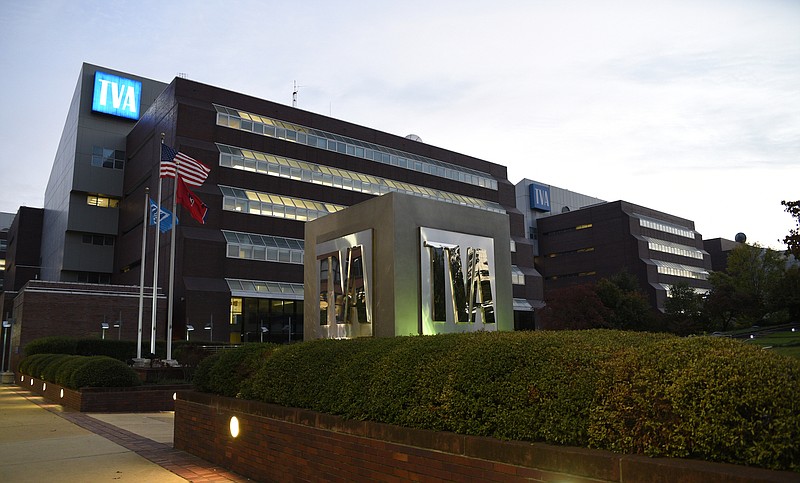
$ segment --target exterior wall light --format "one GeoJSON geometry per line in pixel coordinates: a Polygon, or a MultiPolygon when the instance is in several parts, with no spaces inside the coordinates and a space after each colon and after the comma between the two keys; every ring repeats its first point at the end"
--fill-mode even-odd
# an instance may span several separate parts
{"type": "Polygon", "coordinates": [[[230,427],[230,433],[233,438],[236,438],[239,434],[240,429],[239,425],[239,421],[237,417],[233,416],[230,420],[229,429],[230,427]]]}
{"type": "Polygon", "coordinates": [[[177,399],[177,392],[174,392],[172,396],[173,401],[176,401],[177,399]]]}
{"type": "Polygon", "coordinates": [[[60,391],[60,398],[63,398],[64,396],[64,391],[63,387],[60,391]]]}
{"type": "Polygon", "coordinates": [[[47,382],[43,383],[42,387],[42,391],[46,391],[47,384],[45,383],[47,382]]]}
{"type": "Polygon", "coordinates": [[[33,378],[30,378],[30,385],[32,386],[34,385],[34,381],[33,378]]]}

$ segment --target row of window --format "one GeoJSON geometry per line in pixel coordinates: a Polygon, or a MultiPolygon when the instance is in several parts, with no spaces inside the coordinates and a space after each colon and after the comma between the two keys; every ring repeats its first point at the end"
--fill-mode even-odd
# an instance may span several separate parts
{"type": "Polygon", "coordinates": [[[511,276],[513,285],[525,285],[525,276],[521,269],[520,269],[515,265],[511,265],[511,276]]]}
{"type": "Polygon", "coordinates": [[[652,250],[702,260],[703,258],[703,252],[697,248],[665,241],[651,238],[649,237],[643,237],[648,243],[648,248],[652,250]]]}
{"type": "Polygon", "coordinates": [[[88,234],[84,234],[82,237],[82,243],[95,245],[102,246],[113,246],[115,241],[113,236],[106,235],[88,234]]]}
{"type": "Polygon", "coordinates": [[[542,234],[546,236],[559,234],[588,229],[593,227],[592,222],[587,224],[583,224],[572,227],[551,231],[542,234]]]}
{"type": "Polygon", "coordinates": [[[583,253],[592,252],[596,249],[593,247],[588,247],[586,248],[582,248],[575,250],[565,251],[561,252],[557,252],[551,253],[547,255],[548,258],[552,258],[568,254],[583,253]]]}
{"type": "Polygon", "coordinates": [[[653,260],[657,267],[658,273],[668,275],[701,280],[708,280],[709,276],[709,272],[701,267],[696,267],[657,260],[653,260]]]}
{"type": "Polygon", "coordinates": [[[106,273],[88,272],[77,272],[77,282],[81,283],[102,284],[111,284],[111,275],[106,273]]]}
{"type": "Polygon", "coordinates": [[[640,226],[692,239],[695,240],[695,232],[687,228],[674,225],[638,214],[634,214],[635,217],[639,218],[640,226]]]}
{"type": "Polygon", "coordinates": [[[223,195],[223,209],[227,211],[233,211],[264,216],[292,219],[300,221],[310,221],[325,215],[342,210],[345,206],[267,193],[220,185],[218,185],[223,195]]]}
{"type": "MultiPolygon", "coordinates": [[[[690,287],[696,294],[705,295],[709,294],[711,289],[694,287],[690,287]]],[[[668,298],[671,298],[673,296],[672,289],[673,286],[669,284],[665,284],[661,283],[660,285],[666,292],[668,298]]]]}
{"type": "Polygon", "coordinates": [[[304,241],[297,239],[222,230],[227,242],[227,257],[235,258],[286,263],[304,264],[304,241]]]}
{"type": "Polygon", "coordinates": [[[119,200],[114,198],[105,197],[96,195],[87,195],[87,205],[94,206],[106,208],[118,208],[119,204],[119,200]]]}
{"type": "Polygon", "coordinates": [[[216,124],[223,126],[297,143],[403,168],[478,186],[497,190],[497,181],[484,173],[466,168],[460,167],[434,159],[339,135],[222,106],[215,105],[217,112],[216,124]]]}
{"type": "Polygon", "coordinates": [[[376,195],[392,192],[399,192],[500,213],[506,212],[499,204],[475,198],[365,174],[269,154],[221,144],[217,144],[220,154],[220,166],[261,173],[305,182],[376,195]]]}
{"type": "Polygon", "coordinates": [[[567,278],[584,277],[597,275],[596,271],[586,271],[584,272],[580,272],[546,277],[546,280],[555,280],[567,278]]]}
{"type": "Polygon", "coordinates": [[[284,298],[295,300],[302,300],[304,293],[304,288],[303,284],[269,281],[261,281],[225,278],[232,295],[240,296],[252,296],[264,298],[264,296],[278,296],[284,298]]]}
{"type": "Polygon", "coordinates": [[[98,146],[93,146],[93,149],[91,161],[91,165],[95,167],[100,167],[104,168],[117,169],[121,170],[124,169],[125,151],[105,148],[98,146]]]}

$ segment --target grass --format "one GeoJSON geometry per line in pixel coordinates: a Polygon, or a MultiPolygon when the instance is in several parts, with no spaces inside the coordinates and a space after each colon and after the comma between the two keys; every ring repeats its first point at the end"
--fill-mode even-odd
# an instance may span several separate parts
{"type": "Polygon", "coordinates": [[[757,337],[753,339],[749,339],[750,343],[756,344],[769,349],[779,354],[800,359],[800,331],[794,332],[786,331],[767,334],[757,337]]]}

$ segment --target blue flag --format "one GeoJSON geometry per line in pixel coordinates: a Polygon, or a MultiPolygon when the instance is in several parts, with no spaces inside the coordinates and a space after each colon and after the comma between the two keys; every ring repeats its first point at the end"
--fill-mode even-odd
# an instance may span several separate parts
{"type": "MultiPolygon", "coordinates": [[[[161,209],[160,218],[158,215],[158,205],[150,197],[150,226],[154,225],[158,222],[160,233],[167,233],[172,227],[172,220],[174,215],[168,210],[162,207],[161,209]]],[[[179,221],[177,217],[174,218],[176,227],[179,221]]]]}

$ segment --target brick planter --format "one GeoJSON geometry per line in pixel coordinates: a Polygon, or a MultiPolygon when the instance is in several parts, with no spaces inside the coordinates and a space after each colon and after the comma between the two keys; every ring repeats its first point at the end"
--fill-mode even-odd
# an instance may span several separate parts
{"type": "Polygon", "coordinates": [[[22,388],[63,406],[82,412],[149,412],[170,411],[174,410],[174,402],[173,395],[181,391],[191,390],[191,385],[172,385],[142,386],[122,388],[83,388],[79,390],[71,389],[25,375],[15,374],[15,383],[22,388]]]}
{"type": "Polygon", "coordinates": [[[682,482],[691,483],[798,482],[800,473],[771,471],[726,464],[616,454],[605,451],[531,443],[503,441],[497,439],[406,428],[367,421],[355,421],[311,411],[192,392],[181,392],[175,404],[174,446],[257,481],[402,481],[406,480],[503,482],[530,481],[611,482],[682,482]],[[233,415],[239,420],[240,435],[232,437],[229,428],[233,415]]]}

